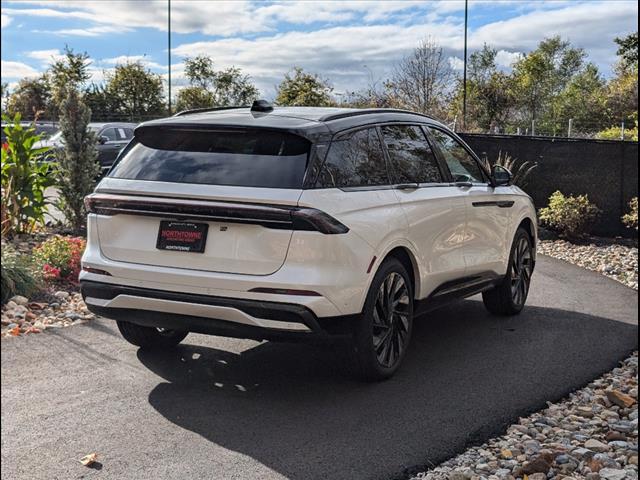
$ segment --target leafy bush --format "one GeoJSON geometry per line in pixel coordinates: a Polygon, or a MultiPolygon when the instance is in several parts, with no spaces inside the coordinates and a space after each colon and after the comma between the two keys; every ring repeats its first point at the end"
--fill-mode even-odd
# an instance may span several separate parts
{"type": "Polygon", "coordinates": [[[15,295],[21,295],[27,297],[39,289],[39,283],[36,275],[34,275],[32,265],[27,256],[18,254],[10,245],[3,245],[1,255],[1,300],[3,304],[15,295]]]}
{"type": "Polygon", "coordinates": [[[67,237],[56,235],[45,241],[34,250],[34,260],[43,279],[50,281],[64,281],[77,282],[81,266],[80,260],[86,244],[84,239],[77,237],[67,237]]]}
{"type": "Polygon", "coordinates": [[[16,114],[13,119],[3,115],[3,120],[8,124],[4,129],[6,136],[6,142],[2,145],[1,156],[1,171],[2,235],[10,235],[32,231],[36,223],[44,223],[46,208],[49,203],[45,197],[45,189],[54,184],[52,172],[55,165],[44,160],[49,147],[35,148],[35,143],[41,139],[41,135],[36,134],[33,126],[25,127],[20,124],[20,114],[16,114]]]}
{"type": "Polygon", "coordinates": [[[638,231],[638,197],[634,197],[629,204],[630,211],[622,217],[622,221],[628,228],[632,228],[638,231]]]}
{"type": "Polygon", "coordinates": [[[630,128],[624,130],[624,139],[622,138],[623,132],[621,126],[615,126],[601,131],[596,134],[596,138],[604,140],[615,140],[634,141],[638,142],[638,127],[630,128]]]}
{"type": "Polygon", "coordinates": [[[593,224],[601,212],[599,208],[594,204],[590,202],[587,195],[573,196],[565,196],[561,192],[557,191],[550,196],[549,202],[549,206],[540,210],[539,215],[540,221],[547,227],[555,231],[564,236],[571,237],[577,237],[589,232],[593,224]]]}
{"type": "Polygon", "coordinates": [[[522,162],[515,158],[513,158],[508,154],[500,151],[495,162],[491,163],[488,159],[484,159],[484,163],[488,170],[491,170],[494,165],[502,166],[511,172],[513,176],[513,184],[522,187],[527,184],[527,178],[537,166],[537,163],[529,161],[522,162]]]}

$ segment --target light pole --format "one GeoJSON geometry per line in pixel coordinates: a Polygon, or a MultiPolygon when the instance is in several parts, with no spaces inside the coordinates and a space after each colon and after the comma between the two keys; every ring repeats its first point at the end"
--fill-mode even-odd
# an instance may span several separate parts
{"type": "Polygon", "coordinates": [[[465,9],[464,32],[464,56],[463,79],[463,115],[462,128],[466,129],[467,92],[467,39],[468,17],[468,0],[465,0],[465,9]]]}
{"type": "Polygon", "coordinates": [[[171,0],[167,0],[168,12],[168,112],[170,116],[172,109],[171,88],[171,0]]]}

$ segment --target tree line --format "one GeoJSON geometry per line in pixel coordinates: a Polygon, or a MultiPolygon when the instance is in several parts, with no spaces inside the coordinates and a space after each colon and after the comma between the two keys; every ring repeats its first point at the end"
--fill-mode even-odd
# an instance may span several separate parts
{"type": "MultiPolygon", "coordinates": [[[[618,59],[610,79],[606,80],[595,64],[589,61],[585,51],[558,37],[545,38],[533,51],[518,57],[508,72],[497,64],[498,51],[488,45],[470,55],[466,87],[466,113],[463,104],[465,90],[460,73],[453,69],[443,48],[432,39],[426,39],[396,64],[388,78],[371,80],[364,89],[336,94],[329,80],[295,66],[276,87],[275,103],[279,105],[403,108],[431,115],[464,131],[554,135],[599,136],[605,138],[621,138],[623,125],[625,138],[637,137],[638,71],[638,46],[637,32],[616,40],[618,59]]],[[[36,78],[25,78],[10,92],[2,84],[2,96],[6,111],[21,114],[26,120],[38,115],[42,118],[57,119],[60,115],[61,94],[67,86],[74,85],[82,94],[94,121],[119,120],[137,121],[169,114],[162,78],[139,61],[124,63],[105,73],[104,83],[88,83],[90,59],[86,53],[77,53],[66,46],[63,57],[53,62],[49,69],[36,78]]],[[[217,69],[211,56],[199,55],[185,59],[184,70],[188,85],[180,89],[173,100],[175,111],[200,108],[246,105],[259,97],[259,91],[250,77],[239,68],[217,69]]]]}

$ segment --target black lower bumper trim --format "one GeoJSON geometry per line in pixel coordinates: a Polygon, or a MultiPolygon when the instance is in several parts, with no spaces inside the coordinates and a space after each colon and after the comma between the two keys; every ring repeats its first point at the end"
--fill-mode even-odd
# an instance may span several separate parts
{"type": "Polygon", "coordinates": [[[311,331],[295,331],[267,328],[208,318],[153,311],[104,307],[87,303],[88,309],[97,315],[120,321],[126,321],[144,326],[184,330],[193,332],[239,338],[247,338],[259,340],[319,340],[341,335],[347,335],[351,333],[349,317],[341,317],[319,318],[307,308],[301,305],[273,302],[210,296],[117,285],[91,281],[81,281],[82,298],[90,297],[110,300],[122,294],[150,298],[234,308],[254,317],[264,319],[299,323],[308,327],[311,331]]]}

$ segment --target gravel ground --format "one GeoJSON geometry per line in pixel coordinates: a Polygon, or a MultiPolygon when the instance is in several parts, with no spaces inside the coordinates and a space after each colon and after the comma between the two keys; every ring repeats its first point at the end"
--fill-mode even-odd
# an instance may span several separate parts
{"type": "Polygon", "coordinates": [[[89,312],[79,292],[56,291],[47,301],[30,301],[26,297],[18,296],[14,297],[2,307],[1,320],[1,329],[0,333],[2,337],[15,336],[26,334],[39,333],[48,328],[60,328],[85,322],[94,318],[93,314],[89,312]]]}
{"type": "Polygon", "coordinates": [[[585,478],[591,480],[634,480],[638,478],[638,353],[636,352],[612,371],[572,394],[567,399],[521,420],[510,427],[505,435],[495,438],[480,446],[474,447],[433,469],[418,475],[413,479],[438,480],[442,479],[451,480],[510,480],[517,478],[532,480],[546,480],[566,478],[585,478]]]}
{"type": "Polygon", "coordinates": [[[637,290],[638,286],[638,250],[637,246],[626,245],[603,239],[594,239],[594,241],[588,244],[579,245],[571,243],[565,240],[543,240],[539,242],[538,253],[551,256],[603,274],[637,290]]]}

